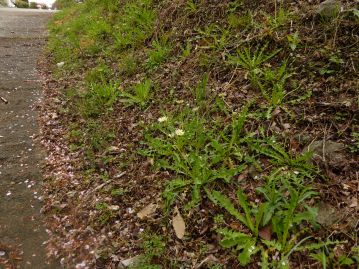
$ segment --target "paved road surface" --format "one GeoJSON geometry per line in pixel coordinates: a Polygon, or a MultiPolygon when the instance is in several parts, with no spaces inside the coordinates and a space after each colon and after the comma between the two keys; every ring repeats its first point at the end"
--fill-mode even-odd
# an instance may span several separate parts
{"type": "Polygon", "coordinates": [[[36,69],[37,60],[43,48],[46,31],[46,24],[52,13],[41,11],[14,9],[0,9],[0,96],[6,98],[10,103],[6,105],[0,101],[0,269],[5,268],[10,264],[10,268],[41,269],[53,269],[59,266],[46,264],[45,248],[42,243],[47,239],[42,223],[40,211],[41,205],[40,185],[41,179],[39,164],[43,156],[37,144],[33,139],[38,134],[37,115],[34,106],[41,96],[41,85],[36,69]]]}

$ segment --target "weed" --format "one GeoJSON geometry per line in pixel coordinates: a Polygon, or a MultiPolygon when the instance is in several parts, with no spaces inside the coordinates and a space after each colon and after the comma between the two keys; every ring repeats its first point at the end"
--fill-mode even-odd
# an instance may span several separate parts
{"type": "Polygon", "coordinates": [[[322,266],[322,268],[344,268],[349,267],[359,261],[358,251],[358,247],[353,247],[351,252],[343,255],[338,256],[333,253],[329,248],[330,244],[331,245],[339,246],[342,242],[336,241],[331,241],[327,240],[327,241],[320,244],[313,244],[307,247],[311,250],[318,250],[315,252],[311,252],[310,257],[319,262],[322,266]]]}
{"type": "Polygon", "coordinates": [[[69,131],[67,137],[68,140],[70,144],[70,149],[71,151],[75,151],[82,147],[83,145],[83,132],[79,127],[79,126],[75,124],[71,124],[69,127],[69,131]]]}
{"type": "Polygon", "coordinates": [[[131,269],[161,269],[162,267],[158,265],[153,264],[153,262],[152,262],[154,258],[160,258],[163,254],[165,251],[165,244],[163,241],[163,237],[155,234],[149,234],[146,233],[142,234],[142,241],[141,246],[144,252],[144,253],[135,264],[130,266],[131,269]]]}
{"type": "Polygon", "coordinates": [[[114,218],[116,217],[116,214],[112,211],[107,203],[101,202],[97,204],[96,204],[95,208],[100,212],[100,215],[97,220],[101,225],[105,225],[106,224],[114,218]]]}
{"type": "Polygon", "coordinates": [[[259,67],[260,68],[262,64],[274,57],[280,50],[277,50],[271,53],[267,54],[265,54],[266,46],[265,46],[261,48],[257,48],[252,54],[252,52],[250,48],[245,48],[242,50],[237,50],[237,55],[233,56],[234,55],[229,55],[228,58],[228,63],[232,65],[238,66],[249,71],[251,75],[254,74],[258,74],[260,71],[259,67]]]}
{"type": "Polygon", "coordinates": [[[87,124],[86,132],[86,136],[84,138],[86,144],[92,152],[96,152],[104,150],[110,143],[115,138],[115,134],[110,130],[106,128],[102,125],[95,121],[89,121],[87,124]]]}
{"type": "MultiPolygon", "coordinates": [[[[174,202],[180,192],[191,189],[191,199],[186,208],[188,209],[198,204],[201,200],[201,191],[211,183],[221,180],[228,183],[235,175],[239,173],[245,168],[245,164],[235,164],[236,161],[240,161],[242,155],[238,153],[238,147],[234,146],[236,139],[231,144],[225,133],[227,130],[218,131],[213,123],[210,128],[204,119],[190,109],[183,111],[177,118],[170,118],[166,117],[166,121],[161,121],[153,126],[151,131],[146,136],[146,142],[149,148],[143,154],[153,157],[157,160],[157,166],[164,169],[172,170],[177,174],[177,178],[167,184],[163,193],[166,202],[167,208],[174,202]],[[158,133],[157,137],[153,137],[152,132],[158,133]]],[[[234,127],[233,136],[237,138],[243,125],[240,120],[234,127]]],[[[198,94],[198,101],[202,100],[203,92],[198,94]]]]}
{"type": "Polygon", "coordinates": [[[134,86],[133,91],[133,93],[123,92],[121,93],[121,97],[120,101],[126,105],[127,106],[139,105],[141,108],[145,108],[149,101],[151,97],[151,92],[152,84],[151,80],[147,79],[144,80],[144,81],[134,86]]]}
{"type": "Polygon", "coordinates": [[[147,257],[151,259],[154,257],[161,257],[162,255],[165,251],[165,244],[163,241],[163,237],[155,234],[148,234],[144,233],[142,236],[142,247],[147,257]]]}
{"type": "Polygon", "coordinates": [[[88,71],[85,76],[85,79],[88,84],[99,83],[107,83],[109,78],[110,77],[112,72],[111,71],[109,67],[103,62],[100,62],[96,67],[88,71]]]}
{"type": "Polygon", "coordinates": [[[241,0],[233,0],[235,1],[230,1],[228,7],[228,11],[231,13],[235,12],[240,8],[243,6],[243,1],[241,0]]]}
{"type": "Polygon", "coordinates": [[[222,51],[226,46],[228,42],[229,34],[229,30],[222,28],[215,24],[211,24],[206,26],[203,30],[198,30],[198,33],[202,35],[202,39],[206,42],[206,46],[203,47],[206,48],[212,49],[216,51],[222,51]]]}
{"type": "Polygon", "coordinates": [[[186,12],[187,11],[191,13],[195,13],[196,12],[198,8],[196,4],[195,4],[193,0],[187,0],[186,8],[186,12]]]}
{"type": "Polygon", "coordinates": [[[151,0],[137,0],[128,2],[124,5],[121,16],[119,16],[118,22],[114,27],[115,30],[113,34],[118,49],[124,49],[130,47],[135,48],[152,35],[155,18],[155,15],[151,7],[151,0]]]}
{"type": "Polygon", "coordinates": [[[232,28],[239,28],[242,30],[240,31],[246,32],[260,26],[254,21],[254,16],[251,10],[245,12],[240,16],[236,15],[238,14],[230,13],[227,18],[229,26],[232,28]]]}
{"type": "Polygon", "coordinates": [[[343,58],[342,60],[338,55],[334,54],[333,54],[328,57],[328,63],[327,63],[319,69],[319,73],[322,75],[331,75],[338,72],[342,69],[342,65],[344,64],[343,58]]]}
{"type": "Polygon", "coordinates": [[[287,152],[281,145],[272,138],[268,138],[258,139],[248,138],[246,140],[250,148],[256,152],[268,157],[270,162],[280,167],[287,169],[291,169],[297,173],[302,173],[309,178],[313,172],[313,165],[309,161],[311,157],[311,153],[309,152],[305,153],[302,155],[297,156],[287,152]]]}
{"type": "Polygon", "coordinates": [[[273,70],[269,68],[263,69],[262,77],[259,77],[260,74],[255,74],[251,77],[253,84],[257,85],[261,91],[263,95],[267,100],[272,108],[279,106],[283,101],[286,94],[285,88],[287,80],[292,75],[287,72],[287,62],[285,62],[278,68],[273,70]],[[267,89],[271,90],[269,93],[267,89]]]}
{"type": "Polygon", "coordinates": [[[270,106],[267,111],[267,118],[269,118],[271,111],[282,103],[286,95],[285,89],[287,81],[291,76],[287,70],[287,61],[283,62],[279,68],[275,69],[267,67],[261,67],[264,63],[276,55],[281,50],[277,50],[269,54],[265,54],[265,46],[260,49],[256,49],[253,54],[249,48],[237,51],[237,56],[229,56],[228,63],[241,67],[248,70],[251,83],[254,87],[259,88],[264,98],[268,101],[270,106]]]}
{"type": "Polygon", "coordinates": [[[121,188],[115,188],[110,190],[112,191],[110,192],[111,196],[115,197],[119,197],[123,195],[127,192],[125,189],[121,188]]]}
{"type": "Polygon", "coordinates": [[[112,50],[114,46],[120,50],[130,47],[135,48],[152,35],[155,18],[155,14],[152,9],[150,0],[137,0],[128,2],[121,6],[115,1],[87,1],[80,5],[75,5],[64,12],[56,14],[54,20],[57,23],[51,23],[51,36],[48,47],[57,62],[64,61],[68,62],[67,68],[75,68],[73,62],[77,65],[81,64],[80,59],[89,56],[93,56],[99,53],[107,54],[112,50]],[[114,45],[108,45],[108,40],[113,40],[114,45]],[[104,13],[110,15],[105,18],[104,13]]]}
{"type": "Polygon", "coordinates": [[[186,46],[180,50],[182,50],[182,57],[185,58],[189,57],[191,53],[192,47],[191,43],[188,41],[186,42],[186,46]]]}
{"type": "Polygon", "coordinates": [[[119,65],[120,72],[121,74],[125,74],[129,76],[132,75],[136,72],[137,68],[138,65],[137,60],[133,52],[131,50],[130,52],[123,56],[120,61],[121,61],[119,65]]]}
{"type": "MultiPolygon", "coordinates": [[[[256,205],[251,206],[241,189],[237,189],[237,200],[242,209],[244,214],[237,210],[229,198],[217,191],[213,191],[209,193],[209,197],[213,202],[222,207],[231,215],[249,229],[250,233],[244,233],[225,228],[218,229],[219,234],[223,237],[220,243],[224,248],[231,248],[235,247],[239,253],[238,258],[239,262],[244,266],[250,262],[251,256],[260,251],[262,252],[268,250],[272,252],[278,251],[281,255],[277,265],[281,265],[281,268],[286,268],[290,254],[298,248],[308,237],[296,243],[297,234],[296,230],[303,221],[314,222],[316,214],[316,210],[306,205],[306,201],[317,194],[309,188],[298,188],[298,184],[294,183],[294,187],[288,178],[282,178],[278,175],[272,180],[266,183],[265,186],[258,189],[259,193],[263,194],[265,201],[256,205]],[[259,233],[260,229],[270,224],[277,237],[276,240],[259,239],[259,233]]],[[[263,257],[264,261],[268,258],[263,257]]]]}
{"type": "Polygon", "coordinates": [[[270,15],[268,15],[266,16],[268,24],[271,30],[274,30],[285,25],[290,19],[291,17],[291,13],[288,11],[284,9],[282,4],[280,4],[279,9],[276,4],[275,7],[275,12],[274,16],[270,15]]]}
{"type": "Polygon", "coordinates": [[[308,99],[312,96],[312,90],[308,90],[298,97],[288,101],[288,103],[293,105],[296,104],[302,103],[304,101],[308,99]]]}
{"type": "Polygon", "coordinates": [[[75,143],[81,142],[80,141],[81,139],[83,134],[82,132],[77,125],[71,125],[69,129],[70,130],[67,136],[70,142],[75,143]]]}
{"type": "Polygon", "coordinates": [[[353,144],[350,147],[351,152],[356,153],[358,153],[359,151],[359,133],[357,132],[353,132],[351,135],[353,139],[352,140],[353,144]]]}
{"type": "Polygon", "coordinates": [[[84,116],[88,118],[95,118],[99,116],[107,110],[112,110],[113,105],[117,100],[119,96],[118,83],[109,82],[111,83],[90,83],[88,92],[82,95],[79,101],[79,107],[80,113],[84,116]]]}
{"type": "Polygon", "coordinates": [[[296,50],[297,47],[300,42],[300,39],[298,31],[294,33],[287,36],[288,43],[290,48],[292,51],[296,50]]]}
{"type": "Polygon", "coordinates": [[[152,42],[152,47],[153,49],[148,52],[148,58],[145,64],[146,68],[151,69],[153,69],[166,60],[169,55],[171,51],[170,45],[166,42],[162,41],[156,41],[152,42]]]}
{"type": "Polygon", "coordinates": [[[195,101],[196,107],[201,108],[203,105],[206,99],[207,95],[207,87],[209,78],[208,74],[205,74],[202,79],[198,84],[195,89],[193,95],[195,101]]]}

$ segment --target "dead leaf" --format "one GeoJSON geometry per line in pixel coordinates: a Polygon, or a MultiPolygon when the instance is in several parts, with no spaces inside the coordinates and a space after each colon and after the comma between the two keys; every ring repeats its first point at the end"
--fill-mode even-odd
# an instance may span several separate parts
{"type": "Polygon", "coordinates": [[[219,260],[212,254],[211,254],[208,256],[197,265],[196,268],[204,268],[204,266],[202,265],[209,264],[214,264],[219,262],[219,260]]]}
{"type": "Polygon", "coordinates": [[[354,208],[358,206],[358,202],[356,197],[353,197],[351,201],[351,204],[348,206],[352,208],[354,207],[354,208]]]}
{"type": "Polygon", "coordinates": [[[271,240],[271,236],[272,232],[271,227],[272,226],[268,225],[264,227],[259,231],[259,236],[264,239],[269,241],[271,240]]]}
{"type": "Polygon", "coordinates": [[[178,239],[182,239],[184,237],[185,233],[185,223],[177,207],[175,207],[174,212],[175,215],[174,216],[172,220],[172,224],[176,235],[178,239]]]}
{"type": "Polygon", "coordinates": [[[155,212],[157,208],[157,204],[151,203],[149,204],[140,211],[137,213],[137,217],[140,217],[138,218],[143,219],[150,216],[155,213],[155,212]]]}
{"type": "Polygon", "coordinates": [[[140,256],[137,256],[124,260],[121,261],[122,266],[127,267],[129,267],[139,262],[140,258],[140,256]]]}

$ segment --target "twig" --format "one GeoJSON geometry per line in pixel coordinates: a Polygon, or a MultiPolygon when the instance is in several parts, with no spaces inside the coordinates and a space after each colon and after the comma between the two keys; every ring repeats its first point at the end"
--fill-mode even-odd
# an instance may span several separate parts
{"type": "Polygon", "coordinates": [[[8,104],[8,100],[0,96],[1,101],[2,101],[6,104],[8,104]]]}

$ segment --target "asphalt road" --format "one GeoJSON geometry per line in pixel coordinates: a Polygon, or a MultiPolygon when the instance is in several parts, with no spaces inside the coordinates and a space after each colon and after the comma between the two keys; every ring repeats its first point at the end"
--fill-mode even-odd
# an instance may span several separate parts
{"type": "Polygon", "coordinates": [[[37,120],[36,104],[41,98],[41,81],[36,69],[37,61],[43,49],[47,33],[46,24],[53,13],[43,11],[0,8],[0,96],[6,99],[10,103],[6,104],[0,100],[0,268],[51,269],[60,268],[55,264],[48,264],[46,260],[45,247],[43,243],[47,238],[40,213],[41,205],[41,180],[40,163],[44,156],[35,139],[39,131],[37,120]]]}

